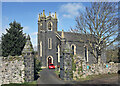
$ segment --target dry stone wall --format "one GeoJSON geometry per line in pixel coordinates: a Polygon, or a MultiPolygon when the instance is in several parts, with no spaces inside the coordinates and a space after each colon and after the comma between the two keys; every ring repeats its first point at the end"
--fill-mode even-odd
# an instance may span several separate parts
{"type": "Polygon", "coordinates": [[[34,81],[34,55],[27,55],[23,56],[15,56],[1,57],[0,60],[0,85],[2,84],[17,83],[21,83],[34,81]]]}
{"type": "Polygon", "coordinates": [[[17,83],[23,83],[24,81],[25,74],[24,73],[24,67],[25,69],[23,58],[20,56],[16,56],[14,57],[10,56],[8,57],[4,57],[0,58],[0,63],[1,61],[0,66],[1,64],[0,69],[0,86],[2,84],[17,83]]]}
{"type": "MultiPolygon", "coordinates": [[[[87,63],[83,60],[85,59],[80,60],[76,59],[78,60],[74,60],[76,65],[76,71],[73,71],[73,78],[74,80],[82,78],[85,78],[89,75],[93,75],[106,74],[117,73],[118,72],[118,68],[120,64],[120,63],[112,63],[114,62],[108,63],[94,64],[85,64],[87,63]]],[[[78,58],[80,59],[79,56],[78,58]]]]}
{"type": "Polygon", "coordinates": [[[4,57],[0,57],[0,85],[2,84],[17,83],[29,82],[34,81],[34,50],[32,44],[30,40],[30,36],[28,34],[27,39],[27,40],[22,52],[22,55],[20,56],[12,56],[4,57]]]}
{"type": "Polygon", "coordinates": [[[2,69],[1,71],[2,65],[2,57],[0,57],[0,86],[2,83],[2,69]]]}

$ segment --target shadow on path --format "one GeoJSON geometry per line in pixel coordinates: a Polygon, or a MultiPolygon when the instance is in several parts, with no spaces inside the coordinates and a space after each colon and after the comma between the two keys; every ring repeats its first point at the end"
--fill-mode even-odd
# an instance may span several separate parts
{"type": "Polygon", "coordinates": [[[40,84],[46,84],[46,86],[50,85],[48,86],[50,86],[51,83],[51,85],[52,86],[52,84],[58,84],[56,85],[61,84],[59,85],[64,84],[61,86],[76,86],[76,85],[79,86],[86,86],[90,85],[95,84],[95,86],[102,86],[104,84],[114,84],[109,86],[114,86],[118,85],[116,86],[120,85],[119,80],[118,82],[119,78],[118,76],[110,77],[102,78],[93,80],[81,81],[66,81],[62,80],[59,78],[58,77],[54,72],[56,70],[51,69],[53,70],[49,69],[51,70],[47,69],[43,69],[40,73],[40,76],[37,81],[38,86],[40,84]],[[70,85],[73,84],[74,84],[74,85],[70,85]]]}
{"type": "Polygon", "coordinates": [[[44,69],[40,72],[40,76],[37,81],[37,84],[66,84],[65,81],[59,79],[56,74],[55,74],[53,69],[44,69]]]}

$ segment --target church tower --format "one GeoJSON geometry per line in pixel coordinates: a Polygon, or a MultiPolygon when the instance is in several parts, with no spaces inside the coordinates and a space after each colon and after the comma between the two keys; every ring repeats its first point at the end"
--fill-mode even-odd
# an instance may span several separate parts
{"type": "Polygon", "coordinates": [[[43,13],[39,14],[38,23],[38,57],[41,62],[42,62],[42,67],[45,68],[43,67],[48,67],[48,64],[51,63],[53,63],[56,67],[57,63],[57,57],[55,53],[56,53],[56,36],[55,32],[57,31],[57,16],[55,11],[55,15],[50,16],[52,15],[51,14],[49,11],[49,16],[46,16],[45,14],[45,10],[43,10],[43,13]]]}

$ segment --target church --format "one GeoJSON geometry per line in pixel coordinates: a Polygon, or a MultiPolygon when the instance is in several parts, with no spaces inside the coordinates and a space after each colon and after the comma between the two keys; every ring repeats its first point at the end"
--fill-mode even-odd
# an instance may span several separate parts
{"type": "MultiPolygon", "coordinates": [[[[49,63],[52,63],[56,66],[54,67],[59,67],[60,65],[60,61],[61,53],[63,52],[61,48],[62,44],[61,42],[64,41],[65,43],[69,43],[73,55],[78,55],[82,57],[86,60],[87,63],[91,63],[90,64],[95,62],[95,58],[94,57],[89,51],[87,47],[85,47],[85,43],[80,39],[84,39],[83,40],[85,39],[84,34],[70,32],[58,31],[57,28],[58,26],[57,25],[58,21],[56,11],[54,15],[50,15],[52,14],[49,12],[49,16],[47,16],[46,17],[45,12],[43,9],[43,13],[39,14],[38,23],[38,35],[37,33],[38,39],[38,57],[41,62],[42,68],[47,68],[49,63]]],[[[106,62],[106,59],[104,53],[101,58],[103,62],[106,62]]]]}

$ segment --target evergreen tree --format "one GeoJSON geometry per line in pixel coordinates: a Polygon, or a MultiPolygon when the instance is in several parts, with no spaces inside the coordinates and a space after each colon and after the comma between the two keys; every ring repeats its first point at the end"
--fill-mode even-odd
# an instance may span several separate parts
{"type": "Polygon", "coordinates": [[[7,33],[2,35],[2,44],[1,42],[2,46],[2,56],[6,56],[11,55],[13,56],[17,55],[21,55],[21,53],[25,44],[26,40],[25,34],[23,34],[23,27],[21,27],[21,25],[15,21],[14,21],[9,24],[10,26],[10,28],[6,29],[7,33]]]}

